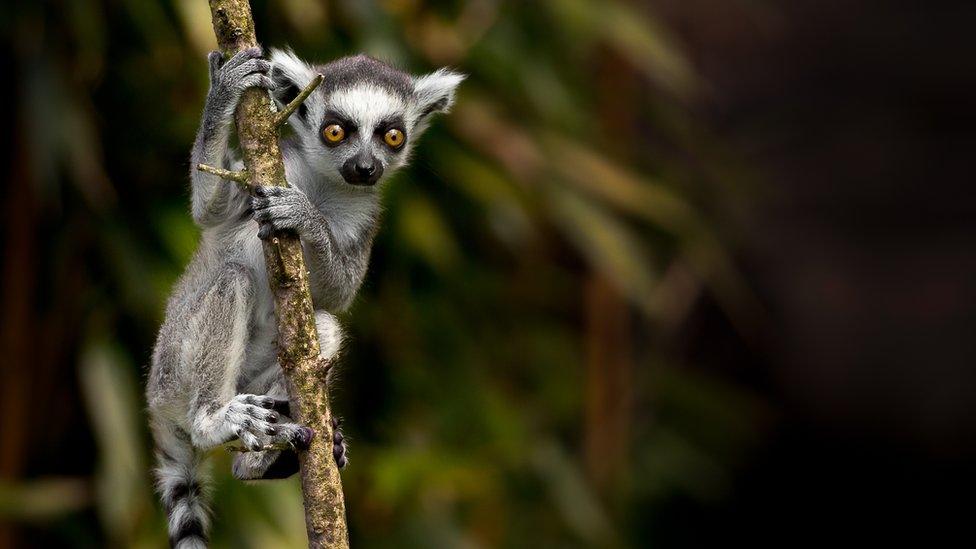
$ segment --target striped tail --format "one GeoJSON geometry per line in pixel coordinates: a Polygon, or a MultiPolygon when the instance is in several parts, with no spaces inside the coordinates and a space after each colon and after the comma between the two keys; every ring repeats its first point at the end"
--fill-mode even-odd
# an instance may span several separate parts
{"type": "Polygon", "coordinates": [[[210,525],[202,467],[203,456],[196,452],[188,440],[180,440],[181,437],[167,436],[160,437],[157,430],[157,445],[156,456],[158,464],[156,471],[157,488],[167,513],[170,546],[175,549],[205,549],[207,545],[207,534],[210,525]]]}

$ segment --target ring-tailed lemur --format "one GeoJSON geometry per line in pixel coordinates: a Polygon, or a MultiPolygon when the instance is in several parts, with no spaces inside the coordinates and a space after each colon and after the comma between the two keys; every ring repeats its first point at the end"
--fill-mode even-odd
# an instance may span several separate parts
{"type": "MultiPolygon", "coordinates": [[[[432,114],[448,110],[463,76],[444,69],[416,78],[367,56],[346,57],[322,66],[309,66],[289,51],[274,51],[268,62],[256,48],[239,53],[225,62],[218,51],[209,55],[210,89],[191,157],[192,217],[203,232],[199,247],[168,301],[165,320],[155,344],[147,387],[147,398],[156,448],[158,489],[167,511],[171,545],[183,548],[206,546],[208,520],[201,469],[205,451],[236,438],[252,449],[270,443],[308,444],[312,430],[289,421],[284,381],[276,360],[274,311],[260,241],[277,231],[297,231],[303,244],[323,356],[334,357],[341,344],[341,330],[332,314],[349,307],[364,277],[380,213],[378,187],[385,177],[406,164],[414,141],[427,126],[432,114]],[[323,83],[290,118],[295,133],[281,142],[289,188],[258,187],[252,198],[227,181],[194,169],[200,163],[240,170],[241,162],[231,159],[228,144],[235,109],[244,89],[255,86],[270,90],[279,107],[291,101],[318,73],[324,76],[323,83]]],[[[298,471],[295,452],[257,451],[237,455],[232,472],[239,479],[281,478],[298,471]]],[[[340,434],[335,437],[334,457],[340,466],[346,465],[345,447],[340,434]]]]}

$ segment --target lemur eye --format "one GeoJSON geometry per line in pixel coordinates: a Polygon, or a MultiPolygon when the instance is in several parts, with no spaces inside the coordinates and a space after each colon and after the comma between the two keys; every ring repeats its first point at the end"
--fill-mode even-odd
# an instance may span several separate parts
{"type": "Polygon", "coordinates": [[[388,130],[384,135],[384,140],[387,145],[395,149],[400,147],[403,143],[405,139],[403,132],[397,129],[393,128],[388,130]]]}
{"type": "Polygon", "coordinates": [[[336,144],[342,141],[345,137],[345,131],[340,124],[332,124],[323,129],[323,136],[328,143],[336,144]]]}

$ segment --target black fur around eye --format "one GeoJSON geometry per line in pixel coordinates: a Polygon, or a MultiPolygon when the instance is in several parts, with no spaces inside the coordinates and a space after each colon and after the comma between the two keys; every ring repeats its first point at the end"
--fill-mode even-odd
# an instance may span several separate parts
{"type": "Polygon", "coordinates": [[[350,120],[340,113],[329,109],[325,114],[320,130],[320,136],[323,142],[327,146],[332,147],[340,145],[357,132],[357,126],[350,120]]]}

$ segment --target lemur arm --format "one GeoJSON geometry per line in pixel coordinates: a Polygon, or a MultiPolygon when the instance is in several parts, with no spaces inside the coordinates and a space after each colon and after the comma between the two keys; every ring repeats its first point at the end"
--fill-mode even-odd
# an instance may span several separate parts
{"type": "Polygon", "coordinates": [[[213,226],[225,221],[230,215],[232,198],[240,194],[235,185],[216,176],[196,169],[200,163],[228,169],[228,142],[230,126],[216,116],[216,109],[212,108],[208,97],[208,104],[204,111],[202,122],[191,153],[190,177],[192,188],[192,216],[195,223],[202,228],[213,226]]]}
{"type": "Polygon", "coordinates": [[[310,268],[310,280],[313,293],[320,293],[323,300],[331,305],[338,311],[346,310],[352,303],[364,278],[369,262],[375,230],[370,228],[361,238],[354,239],[351,245],[343,246],[338,244],[324,216],[316,210],[323,222],[312,226],[301,235],[306,258],[310,268]]]}
{"type": "Polygon", "coordinates": [[[265,75],[270,69],[270,63],[259,58],[261,54],[260,49],[255,48],[238,53],[224,63],[220,52],[211,52],[209,56],[210,86],[197,136],[191,154],[190,176],[192,188],[192,216],[197,225],[203,228],[217,225],[237,216],[247,207],[245,197],[233,183],[197,169],[198,164],[205,164],[216,167],[230,168],[228,144],[235,109],[245,89],[252,87],[272,88],[273,82],[265,75]]]}
{"type": "Polygon", "coordinates": [[[263,239],[270,237],[272,233],[285,230],[295,230],[301,238],[310,273],[312,291],[317,303],[325,305],[328,310],[341,311],[350,305],[364,277],[368,264],[375,231],[375,223],[367,223],[361,233],[352,238],[338,239],[327,217],[312,204],[308,197],[297,187],[255,187],[255,196],[251,202],[255,219],[262,224],[258,236],[263,239]]]}

